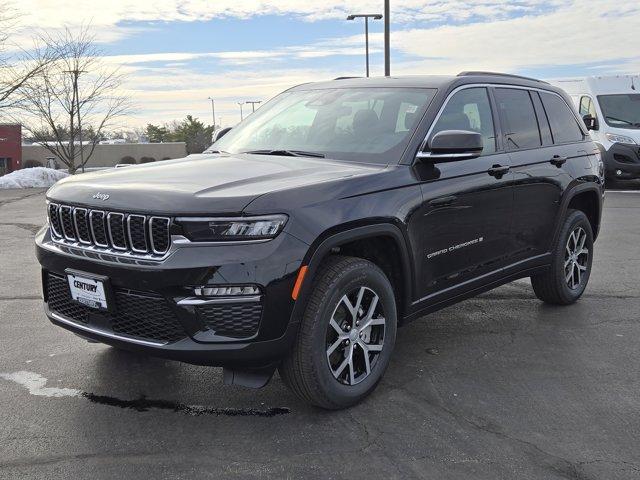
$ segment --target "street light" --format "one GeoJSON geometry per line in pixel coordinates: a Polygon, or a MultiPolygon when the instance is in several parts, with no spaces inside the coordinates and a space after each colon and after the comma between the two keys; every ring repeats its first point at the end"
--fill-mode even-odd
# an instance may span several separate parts
{"type": "Polygon", "coordinates": [[[216,119],[215,112],[215,103],[213,98],[212,97],[208,97],[208,98],[211,102],[212,111],[213,125],[214,132],[216,127],[216,122],[215,117],[216,119]]]}
{"type": "Polygon", "coordinates": [[[239,104],[240,109],[241,121],[243,121],[243,106],[245,102],[237,102],[238,106],[239,104]]]}
{"type": "Polygon", "coordinates": [[[385,0],[384,5],[384,38],[385,60],[385,76],[390,76],[390,0],[385,0]]]}
{"type": "Polygon", "coordinates": [[[347,16],[347,20],[352,21],[358,18],[364,18],[365,22],[365,32],[366,54],[366,76],[368,77],[370,76],[369,57],[369,32],[368,23],[370,18],[374,20],[379,20],[384,17],[380,14],[355,14],[347,16]]]}
{"type": "Polygon", "coordinates": [[[255,105],[258,105],[262,103],[262,101],[246,101],[247,104],[251,104],[252,106],[252,113],[255,112],[255,105]]]}

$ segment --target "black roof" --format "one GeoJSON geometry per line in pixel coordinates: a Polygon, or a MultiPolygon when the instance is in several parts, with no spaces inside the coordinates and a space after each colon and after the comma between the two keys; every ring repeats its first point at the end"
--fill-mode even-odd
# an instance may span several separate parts
{"type": "Polygon", "coordinates": [[[456,77],[450,76],[424,75],[426,76],[417,76],[365,77],[340,77],[333,80],[309,83],[299,85],[293,89],[321,89],[339,87],[397,87],[438,88],[451,83],[456,77]]]}
{"type": "Polygon", "coordinates": [[[463,72],[457,75],[424,75],[377,77],[340,77],[334,80],[302,84],[292,88],[301,90],[335,88],[340,87],[351,87],[355,88],[374,87],[421,88],[434,88],[439,89],[447,87],[456,87],[461,85],[473,83],[516,85],[535,88],[539,88],[552,91],[561,92],[561,90],[543,81],[531,78],[515,75],[490,72],[463,72]]]}

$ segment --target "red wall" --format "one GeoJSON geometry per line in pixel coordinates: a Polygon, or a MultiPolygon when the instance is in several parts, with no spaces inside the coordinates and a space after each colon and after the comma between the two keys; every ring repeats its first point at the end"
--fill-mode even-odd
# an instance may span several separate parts
{"type": "Polygon", "coordinates": [[[14,125],[0,124],[0,158],[10,158],[9,171],[12,171],[20,169],[22,165],[22,152],[21,125],[14,125]]]}

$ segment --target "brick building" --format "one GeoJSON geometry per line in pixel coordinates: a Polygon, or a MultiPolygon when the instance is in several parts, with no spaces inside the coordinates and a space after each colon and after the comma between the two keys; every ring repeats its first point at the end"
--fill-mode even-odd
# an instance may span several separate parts
{"type": "Polygon", "coordinates": [[[21,125],[11,124],[0,124],[0,176],[21,168],[22,162],[22,150],[21,125]]]}

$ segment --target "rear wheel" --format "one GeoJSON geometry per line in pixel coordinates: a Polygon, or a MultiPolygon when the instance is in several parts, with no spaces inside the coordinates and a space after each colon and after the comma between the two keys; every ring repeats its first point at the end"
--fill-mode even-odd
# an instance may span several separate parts
{"type": "Polygon", "coordinates": [[[586,288],[590,275],[593,257],[593,236],[590,224],[586,216],[582,211],[570,210],[564,223],[554,249],[551,267],[548,271],[531,277],[532,286],[537,297],[547,303],[559,305],[568,305],[578,300],[586,288]]]}
{"type": "Polygon", "coordinates": [[[307,304],[296,343],[291,353],[283,362],[280,368],[281,377],[299,397],[311,404],[328,409],[346,408],[357,403],[373,391],[388,365],[395,342],[397,320],[394,292],[385,274],[374,264],[361,258],[335,256],[329,258],[320,269],[313,285],[313,289],[307,304]]]}

